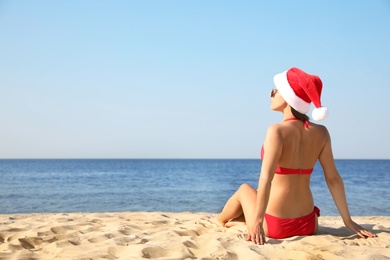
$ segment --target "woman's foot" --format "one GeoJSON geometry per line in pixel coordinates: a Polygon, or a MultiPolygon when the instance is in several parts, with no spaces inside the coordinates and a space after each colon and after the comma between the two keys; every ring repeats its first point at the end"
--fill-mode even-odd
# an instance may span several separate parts
{"type": "Polygon", "coordinates": [[[235,226],[244,225],[246,224],[244,215],[242,214],[240,217],[233,219],[229,221],[225,224],[225,227],[229,228],[235,226]]]}
{"type": "Polygon", "coordinates": [[[228,222],[225,224],[226,229],[227,228],[229,228],[235,226],[239,226],[247,224],[244,222],[246,221],[239,221],[233,220],[228,222]]]}
{"type": "Polygon", "coordinates": [[[210,218],[210,222],[214,223],[215,224],[220,227],[225,227],[225,223],[224,222],[219,220],[219,215],[217,214],[215,215],[214,215],[210,218]]]}

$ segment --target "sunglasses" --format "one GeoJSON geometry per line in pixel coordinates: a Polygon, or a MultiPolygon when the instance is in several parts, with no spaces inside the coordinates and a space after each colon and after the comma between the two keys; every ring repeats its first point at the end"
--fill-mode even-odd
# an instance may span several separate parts
{"type": "Polygon", "coordinates": [[[277,89],[272,89],[270,95],[272,99],[276,94],[278,91],[277,89]]]}

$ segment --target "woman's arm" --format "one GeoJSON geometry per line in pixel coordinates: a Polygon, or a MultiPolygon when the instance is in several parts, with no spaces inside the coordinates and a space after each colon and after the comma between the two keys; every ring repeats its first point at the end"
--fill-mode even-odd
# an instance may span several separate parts
{"type": "Polygon", "coordinates": [[[277,164],[281,155],[282,151],[282,138],[278,130],[278,125],[273,125],[269,127],[264,144],[265,153],[262,161],[262,165],[259,180],[257,192],[256,206],[254,216],[250,219],[247,220],[248,234],[248,239],[257,244],[265,244],[265,238],[263,229],[263,225],[264,217],[268,203],[270,194],[272,180],[274,176],[277,164]]]}
{"type": "Polygon", "coordinates": [[[325,127],[326,133],[326,142],[320,155],[319,159],[324,172],[325,178],[333,199],[340,214],[346,227],[347,227],[356,233],[361,237],[375,237],[376,235],[366,230],[354,222],[351,218],[347,203],[344,185],[343,181],[341,177],[336,168],[333,156],[331,145],[331,141],[330,136],[328,132],[325,127]]]}

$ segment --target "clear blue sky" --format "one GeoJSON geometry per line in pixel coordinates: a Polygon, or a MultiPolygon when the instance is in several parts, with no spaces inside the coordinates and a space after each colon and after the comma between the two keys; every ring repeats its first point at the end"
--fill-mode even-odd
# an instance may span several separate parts
{"type": "Polygon", "coordinates": [[[331,133],[335,158],[390,158],[390,2],[385,0],[361,1],[195,1],[147,1],[0,1],[0,158],[258,158],[268,125],[281,121],[281,114],[269,109],[269,93],[273,86],[273,75],[294,66],[320,76],[324,84],[322,102],[330,111],[330,117],[324,123],[331,133]]]}

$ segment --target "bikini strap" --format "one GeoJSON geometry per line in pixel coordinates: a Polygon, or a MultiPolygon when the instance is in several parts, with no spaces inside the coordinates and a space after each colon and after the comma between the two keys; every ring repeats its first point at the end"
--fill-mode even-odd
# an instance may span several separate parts
{"type": "Polygon", "coordinates": [[[291,118],[288,118],[282,121],[282,122],[289,121],[293,121],[300,120],[294,117],[291,118]]]}

